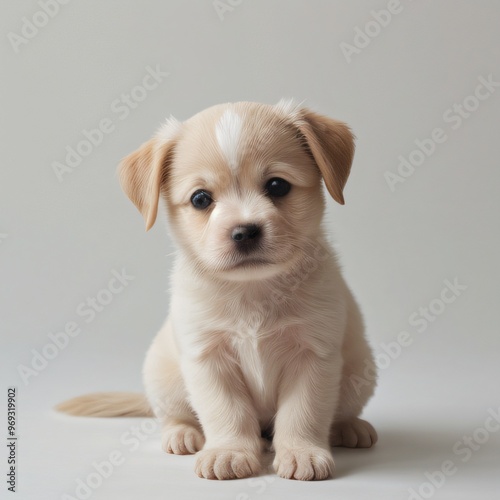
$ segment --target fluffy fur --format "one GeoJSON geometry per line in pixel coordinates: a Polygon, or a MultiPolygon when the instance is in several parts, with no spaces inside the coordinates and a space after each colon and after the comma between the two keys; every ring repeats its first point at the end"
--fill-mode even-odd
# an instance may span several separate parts
{"type": "Polygon", "coordinates": [[[262,432],[272,436],[275,470],[281,477],[305,480],[329,478],[335,469],[330,446],[369,447],[377,441],[373,427],[358,417],[374,389],[373,381],[354,391],[353,377],[361,377],[366,362],[373,364],[358,307],[341,274],[333,251],[326,241],[321,224],[325,204],[321,184],[322,178],[331,196],[341,204],[354,153],[354,138],[346,125],[284,100],[274,106],[247,102],[219,105],[201,112],[182,124],[172,119],[149,141],[122,161],[120,176],[123,188],[144,217],[148,230],[156,219],[159,198],[164,200],[171,228],[179,248],[172,278],[172,296],[169,316],[148,351],[143,371],[148,406],[141,395],[95,395],[79,397],[58,407],[70,414],[102,416],[148,415],[151,410],[161,420],[163,448],[171,454],[197,453],[196,472],[200,477],[223,479],[247,477],[259,472],[263,447],[262,432]],[[261,230],[260,242],[248,253],[237,250],[230,231],[244,224],[256,224],[261,230]],[[274,198],[264,191],[267,180],[281,177],[293,186],[286,196],[274,198]],[[211,194],[214,202],[202,211],[191,204],[191,195],[200,188],[211,194]]]}

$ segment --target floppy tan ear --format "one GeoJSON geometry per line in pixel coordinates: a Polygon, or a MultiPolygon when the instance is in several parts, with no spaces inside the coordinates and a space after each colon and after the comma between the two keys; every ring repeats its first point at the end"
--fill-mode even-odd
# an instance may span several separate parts
{"type": "Polygon", "coordinates": [[[307,146],[311,153],[323,177],[326,186],[331,196],[340,204],[344,204],[343,190],[349,175],[353,159],[355,146],[353,133],[345,123],[329,118],[308,110],[304,109],[301,116],[297,122],[297,126],[307,142],[307,146]]]}
{"type": "Polygon", "coordinates": [[[124,191],[142,214],[146,224],[146,230],[150,229],[156,220],[161,186],[165,181],[169,163],[171,162],[175,143],[172,130],[180,124],[171,120],[156,136],[140,146],[140,148],[123,159],[119,167],[119,174],[120,182],[124,191]]]}

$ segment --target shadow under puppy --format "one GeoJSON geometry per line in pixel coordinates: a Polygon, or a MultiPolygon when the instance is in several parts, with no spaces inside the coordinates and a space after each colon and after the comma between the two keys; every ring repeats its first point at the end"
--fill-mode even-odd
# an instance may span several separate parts
{"type": "Polygon", "coordinates": [[[275,452],[274,467],[280,477],[304,480],[327,479],[335,469],[330,446],[371,447],[378,438],[372,426],[358,417],[374,389],[373,380],[354,387],[353,377],[363,378],[365,363],[373,363],[358,307],[340,272],[334,252],[326,242],[321,224],[325,205],[321,178],[335,201],[344,204],[343,189],[349,174],[354,152],[354,138],[346,125],[285,100],[275,105],[244,102],[215,105],[182,123],[170,118],[155,136],[121,162],[120,177],[124,190],[143,215],[148,229],[155,223],[160,197],[166,205],[170,227],[179,248],[173,272],[170,314],[149,349],[144,366],[144,380],[147,396],[125,393],[105,393],[82,396],[61,404],[57,409],[75,415],[102,416],[157,416],[161,422],[163,447],[168,453],[187,454],[198,452],[195,469],[198,476],[211,479],[241,478],[257,474],[261,466],[263,447],[262,431],[271,435],[275,452]]]}

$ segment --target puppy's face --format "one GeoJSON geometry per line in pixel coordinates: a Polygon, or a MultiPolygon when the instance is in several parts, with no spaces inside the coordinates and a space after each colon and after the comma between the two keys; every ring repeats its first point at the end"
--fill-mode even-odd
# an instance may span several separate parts
{"type": "Polygon", "coordinates": [[[349,171],[353,149],[352,136],[344,125],[285,103],[272,106],[253,103],[237,103],[215,106],[204,111],[182,124],[171,121],[148,143],[124,160],[121,173],[124,188],[152,226],[151,211],[156,212],[154,197],[162,196],[165,200],[172,229],[181,247],[199,271],[230,280],[263,279],[284,271],[305,253],[312,251],[322,216],[324,204],[321,188],[321,176],[334,184],[327,186],[334,197],[342,203],[342,189],[349,171]],[[329,157],[333,148],[335,159],[329,157]],[[329,169],[326,176],[323,169],[329,169]]]}
{"type": "Polygon", "coordinates": [[[230,279],[264,278],[280,271],[307,245],[320,222],[323,206],[320,185],[321,177],[317,167],[297,136],[297,130],[290,124],[285,123],[271,107],[236,104],[215,107],[196,116],[187,122],[177,144],[165,195],[172,227],[181,244],[200,267],[230,279]]]}

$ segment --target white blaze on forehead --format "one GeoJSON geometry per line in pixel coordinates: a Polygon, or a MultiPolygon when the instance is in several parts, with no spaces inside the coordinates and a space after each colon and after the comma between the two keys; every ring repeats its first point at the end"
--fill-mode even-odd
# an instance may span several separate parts
{"type": "Polygon", "coordinates": [[[238,166],[238,159],[239,145],[242,126],[242,120],[240,116],[229,108],[223,113],[216,126],[216,137],[220,148],[227,162],[232,169],[236,170],[238,166]]]}

